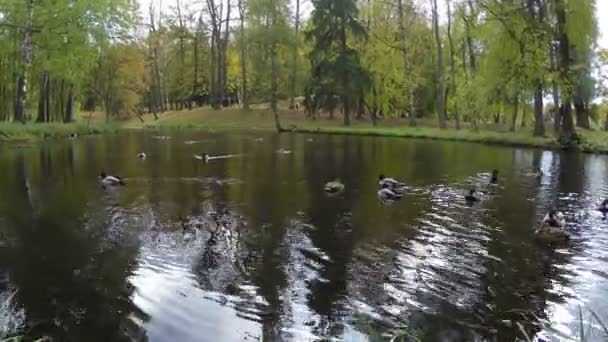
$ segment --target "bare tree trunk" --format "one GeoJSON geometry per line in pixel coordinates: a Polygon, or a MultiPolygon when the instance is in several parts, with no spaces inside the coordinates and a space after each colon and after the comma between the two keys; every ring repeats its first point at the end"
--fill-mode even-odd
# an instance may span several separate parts
{"type": "Polygon", "coordinates": [[[512,123],[510,129],[511,132],[514,132],[516,128],[516,124],[519,108],[519,94],[514,95],[513,104],[512,123]]]}
{"type": "MultiPolygon", "coordinates": [[[[555,135],[559,135],[559,133],[561,126],[561,120],[560,99],[560,95],[558,86],[556,80],[552,80],[551,84],[552,90],[552,94],[554,109],[554,114],[553,118],[554,122],[554,131],[555,135]]],[[[557,53],[556,49],[552,46],[550,53],[550,64],[551,70],[557,70],[557,53]]]]}
{"type": "Polygon", "coordinates": [[[249,110],[249,99],[247,79],[247,46],[245,30],[244,25],[246,9],[245,8],[244,0],[239,0],[238,4],[240,17],[240,23],[241,45],[241,80],[242,106],[244,110],[249,110]]]}
{"type": "MultiPolygon", "coordinates": [[[[452,23],[451,2],[450,0],[446,0],[448,21],[448,25],[447,30],[449,45],[450,52],[451,82],[451,87],[454,97],[456,94],[456,79],[455,52],[452,34],[452,23]]],[[[460,129],[460,118],[457,101],[455,101],[454,113],[455,117],[455,126],[457,130],[460,129]]]]}
{"type": "Polygon", "coordinates": [[[436,96],[437,100],[437,106],[439,125],[441,129],[447,128],[446,118],[445,97],[444,98],[445,90],[445,79],[444,74],[442,50],[438,19],[437,0],[431,0],[432,9],[433,29],[435,38],[437,54],[437,73],[438,83],[436,96]]]}
{"type": "MultiPolygon", "coordinates": [[[[468,75],[465,69],[465,76],[468,84],[469,80],[474,80],[476,69],[476,58],[473,43],[471,31],[474,25],[472,21],[475,16],[472,0],[467,0],[469,11],[468,16],[464,14],[466,12],[464,4],[462,8],[463,14],[463,19],[465,26],[465,41],[467,49],[463,49],[463,58],[465,57],[467,50],[468,52],[469,72],[468,75]]],[[[469,109],[471,112],[471,119],[472,125],[474,130],[478,130],[478,113],[476,109],[471,107],[472,101],[469,94],[467,94],[467,101],[469,105],[469,109]]],[[[463,69],[464,67],[466,70],[466,65],[463,59],[463,69]]]]}
{"type": "Polygon", "coordinates": [[[299,49],[299,37],[300,15],[300,0],[296,0],[295,25],[295,41],[293,55],[293,60],[290,89],[290,108],[295,108],[295,103],[297,80],[298,63],[299,49]]]}
{"type": "Polygon", "coordinates": [[[70,83],[69,87],[68,98],[67,104],[65,110],[65,115],[64,122],[68,123],[70,122],[74,122],[75,120],[75,102],[74,85],[70,83]]]}
{"type": "MultiPolygon", "coordinates": [[[[407,52],[407,47],[405,23],[405,11],[403,1],[405,0],[398,0],[397,4],[398,6],[399,30],[399,37],[401,45],[402,60],[404,69],[404,85],[410,92],[409,100],[413,102],[413,96],[410,95],[412,94],[414,85],[412,81],[411,83],[409,68],[409,60],[407,52]]],[[[409,122],[411,126],[416,126],[415,114],[410,110],[409,117],[409,122]]],[[[413,107],[413,103],[410,102],[410,107],[414,108],[413,107]]]]}
{"type": "Polygon", "coordinates": [[[18,74],[17,81],[17,92],[14,116],[14,121],[25,124],[27,119],[27,95],[28,87],[27,83],[28,73],[31,65],[32,53],[32,25],[34,6],[34,0],[26,0],[27,12],[27,19],[21,43],[21,57],[22,67],[18,74]]]}
{"type": "Polygon", "coordinates": [[[44,71],[41,79],[39,93],[39,100],[37,122],[40,123],[47,122],[48,112],[48,106],[47,108],[48,101],[47,97],[48,93],[47,88],[48,90],[49,75],[48,71],[44,71]]]}
{"type": "MultiPolygon", "coordinates": [[[[573,84],[570,76],[571,70],[570,44],[568,34],[566,29],[567,25],[566,20],[567,20],[564,0],[555,0],[555,7],[557,23],[557,27],[559,46],[560,77],[563,84],[573,84]]],[[[562,94],[563,95],[561,111],[562,115],[562,122],[560,134],[560,140],[562,143],[569,144],[575,141],[576,133],[572,116],[571,95],[569,91],[563,91],[562,94]]]]}
{"type": "Polygon", "coordinates": [[[541,82],[537,82],[535,91],[534,96],[534,107],[535,121],[534,136],[545,136],[544,116],[543,112],[544,108],[543,99],[543,91],[541,82]]]}
{"type": "Polygon", "coordinates": [[[231,18],[231,0],[225,0],[227,8],[226,9],[226,16],[225,25],[224,36],[222,40],[221,59],[221,72],[220,81],[221,79],[220,88],[220,98],[222,102],[224,102],[226,87],[227,89],[227,72],[228,68],[227,54],[229,39],[230,28],[229,26],[231,18]]]}
{"type": "MultiPolygon", "coordinates": [[[[277,105],[278,78],[277,63],[276,59],[277,57],[277,42],[275,37],[273,37],[272,40],[270,55],[271,59],[271,107],[273,114],[276,128],[278,133],[282,132],[277,105]]],[[[276,5],[273,0],[272,16],[272,20],[273,30],[276,29],[277,14],[277,10],[276,5]]]]}

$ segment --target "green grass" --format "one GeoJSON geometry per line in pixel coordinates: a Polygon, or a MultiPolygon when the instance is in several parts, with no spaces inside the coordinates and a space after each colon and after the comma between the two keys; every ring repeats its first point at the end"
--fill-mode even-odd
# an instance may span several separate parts
{"type": "MultiPolygon", "coordinates": [[[[451,129],[442,130],[435,127],[435,120],[419,122],[418,126],[412,127],[404,120],[384,120],[375,128],[369,121],[352,119],[353,124],[348,127],[343,126],[341,119],[308,120],[302,112],[284,110],[280,112],[282,127],[293,132],[319,134],[331,134],[417,138],[472,142],[499,145],[546,148],[553,149],[563,148],[550,132],[546,137],[534,137],[530,129],[520,128],[515,132],[510,132],[500,127],[488,125],[478,131],[467,128],[459,130],[451,129]]],[[[273,118],[269,110],[262,107],[246,112],[239,109],[233,109],[213,110],[209,108],[199,108],[192,110],[168,112],[160,116],[159,120],[154,120],[151,115],[147,115],[143,124],[138,120],[133,119],[125,123],[123,127],[138,128],[209,129],[218,130],[275,130],[273,118]]],[[[581,137],[581,143],[578,147],[581,151],[599,153],[608,153],[608,132],[600,131],[588,131],[578,130],[581,137]]]]}
{"type": "Polygon", "coordinates": [[[94,134],[110,133],[118,131],[120,127],[115,124],[110,124],[92,123],[88,125],[85,123],[72,123],[68,124],[60,123],[34,123],[30,122],[26,124],[4,122],[0,124],[0,142],[33,142],[46,139],[59,138],[68,138],[74,133],[80,136],[94,134]]]}

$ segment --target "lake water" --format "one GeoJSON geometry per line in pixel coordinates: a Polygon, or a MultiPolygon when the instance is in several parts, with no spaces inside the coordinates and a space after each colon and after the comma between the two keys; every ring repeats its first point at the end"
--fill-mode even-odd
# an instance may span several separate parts
{"type": "Polygon", "coordinates": [[[555,330],[570,336],[579,333],[579,307],[583,311],[586,334],[593,341],[604,340],[589,310],[608,320],[608,224],[595,209],[608,194],[608,157],[593,155],[420,140],[334,136],[175,132],[163,133],[131,132],[50,142],[37,145],[0,147],[0,329],[3,335],[51,336],[57,341],[312,341],[316,340],[379,341],[405,329],[423,341],[512,341],[526,334],[557,341],[555,330]],[[573,240],[566,245],[552,248],[535,242],[533,229],[552,206],[565,213],[573,240]],[[402,200],[389,206],[377,199],[377,176],[381,173],[400,178],[411,187],[402,200]],[[102,190],[96,177],[102,170],[127,178],[127,187],[102,190]],[[339,196],[326,196],[322,185],[334,175],[341,178],[347,188],[339,196]],[[470,208],[463,202],[463,192],[474,186],[485,192],[481,203],[470,208]],[[192,156],[201,153],[239,155],[232,158],[201,163],[192,156]],[[484,172],[500,169],[500,185],[487,187],[484,172]],[[541,179],[524,173],[538,166],[545,171],[541,179]],[[144,161],[137,159],[140,150],[148,154],[144,161]],[[544,321],[552,321],[552,329],[543,328],[544,321]]]}

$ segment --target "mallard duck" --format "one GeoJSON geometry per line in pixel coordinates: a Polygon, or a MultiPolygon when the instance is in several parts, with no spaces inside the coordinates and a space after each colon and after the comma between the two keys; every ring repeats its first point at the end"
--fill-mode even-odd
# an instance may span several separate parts
{"type": "Polygon", "coordinates": [[[277,152],[278,154],[282,154],[286,155],[294,153],[290,150],[283,149],[279,149],[277,152]]]}
{"type": "Polygon", "coordinates": [[[386,177],[382,174],[378,177],[379,182],[379,186],[384,189],[384,185],[388,185],[388,188],[394,190],[398,188],[402,188],[405,187],[405,184],[396,180],[395,179],[386,177]]]}
{"type": "Polygon", "coordinates": [[[542,224],[544,226],[555,228],[563,228],[565,225],[565,219],[563,213],[559,212],[555,210],[551,210],[550,212],[545,215],[543,219],[542,224]]]}
{"type": "Polygon", "coordinates": [[[542,177],[544,174],[543,170],[540,168],[536,168],[531,171],[525,172],[523,174],[524,176],[531,177],[542,178],[542,177]]]}
{"type": "Polygon", "coordinates": [[[570,240],[570,234],[560,228],[544,226],[541,226],[535,233],[535,237],[539,240],[547,242],[564,242],[570,240]]]}
{"type": "Polygon", "coordinates": [[[194,155],[194,158],[202,161],[207,162],[213,159],[214,158],[209,155],[210,154],[204,153],[200,155],[194,155]]]}
{"type": "Polygon", "coordinates": [[[99,175],[100,182],[103,188],[110,187],[121,186],[125,186],[126,184],[122,178],[109,175],[108,176],[105,172],[101,172],[100,177],[99,175]]]}
{"type": "Polygon", "coordinates": [[[536,230],[535,234],[537,239],[548,242],[561,242],[566,241],[570,239],[570,234],[563,230],[565,224],[565,220],[563,214],[552,209],[543,219],[543,221],[539,229],[536,230]]]}
{"type": "Polygon", "coordinates": [[[603,215],[605,219],[608,214],[608,199],[607,199],[603,201],[598,210],[603,214],[603,215]]]}
{"type": "Polygon", "coordinates": [[[499,171],[496,169],[491,172],[490,181],[491,184],[497,184],[498,182],[498,177],[499,171]]]}
{"type": "Polygon", "coordinates": [[[345,188],[344,184],[337,178],[332,181],[327,182],[325,185],[324,189],[327,193],[334,194],[341,193],[344,189],[345,188]]]}
{"type": "Polygon", "coordinates": [[[382,200],[389,201],[393,201],[398,200],[402,198],[402,194],[396,192],[391,189],[389,184],[385,183],[384,183],[381,188],[378,192],[378,197],[382,200]]]}
{"type": "Polygon", "coordinates": [[[476,190],[475,189],[471,189],[469,192],[469,194],[465,196],[465,199],[467,203],[471,204],[479,202],[481,200],[474,194],[476,194],[476,190]]]}
{"type": "Polygon", "coordinates": [[[146,158],[146,154],[143,152],[139,152],[141,153],[138,153],[137,157],[141,160],[147,159],[146,158]]]}

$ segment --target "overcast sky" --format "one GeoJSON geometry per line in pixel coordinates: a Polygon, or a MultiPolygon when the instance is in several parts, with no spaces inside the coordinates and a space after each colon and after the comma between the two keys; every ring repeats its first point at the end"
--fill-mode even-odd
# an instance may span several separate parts
{"type": "MultiPolygon", "coordinates": [[[[600,30],[600,36],[599,45],[604,48],[608,48],[608,0],[596,0],[599,28],[600,30]],[[599,18],[601,14],[605,14],[603,18],[599,18]]],[[[138,0],[140,3],[141,9],[146,15],[151,1],[155,3],[155,8],[162,4],[163,9],[167,10],[176,4],[176,0],[138,0]]],[[[186,5],[199,7],[206,0],[181,0],[181,3],[186,5]]],[[[309,0],[301,0],[303,4],[303,12],[309,12],[311,7],[309,0]]],[[[440,7],[444,7],[444,0],[439,0],[440,7]]],[[[445,13],[444,9],[441,13],[445,13]]],[[[294,2],[296,1],[292,0],[290,1],[294,2]]],[[[418,0],[419,3],[422,0],[418,0]]]]}

